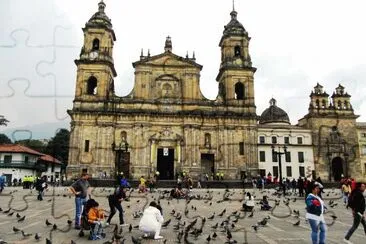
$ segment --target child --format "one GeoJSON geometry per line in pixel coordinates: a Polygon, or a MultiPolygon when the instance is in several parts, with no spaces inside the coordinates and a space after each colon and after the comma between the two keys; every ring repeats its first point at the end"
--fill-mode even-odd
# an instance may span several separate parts
{"type": "Polygon", "coordinates": [[[91,240],[95,240],[102,239],[103,229],[102,222],[104,219],[104,212],[102,209],[98,208],[100,204],[93,199],[89,199],[87,204],[89,209],[86,209],[88,216],[88,222],[91,224],[95,225],[93,231],[92,235],[90,237],[91,240]]]}
{"type": "Polygon", "coordinates": [[[263,198],[261,202],[260,201],[261,205],[261,210],[270,210],[272,208],[269,204],[267,196],[263,196],[263,198]]]}
{"type": "Polygon", "coordinates": [[[146,179],[145,181],[144,176],[141,176],[140,181],[139,179],[140,183],[139,186],[139,191],[137,192],[142,193],[146,192],[146,179]]]}

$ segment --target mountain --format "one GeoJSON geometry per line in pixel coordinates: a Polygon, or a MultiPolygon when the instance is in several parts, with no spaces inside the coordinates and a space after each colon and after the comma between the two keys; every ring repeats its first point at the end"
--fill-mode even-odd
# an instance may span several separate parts
{"type": "Polygon", "coordinates": [[[52,123],[46,123],[38,124],[22,127],[9,128],[5,127],[1,127],[0,133],[6,134],[13,142],[17,140],[30,139],[49,139],[52,137],[54,137],[58,129],[63,128],[70,130],[70,123],[71,122],[63,120],[65,121],[61,121],[52,123]]]}

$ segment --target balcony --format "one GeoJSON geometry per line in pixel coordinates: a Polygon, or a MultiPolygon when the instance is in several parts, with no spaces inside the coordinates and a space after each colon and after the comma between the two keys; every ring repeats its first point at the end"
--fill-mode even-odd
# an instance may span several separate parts
{"type": "Polygon", "coordinates": [[[16,168],[27,169],[31,169],[39,171],[46,171],[48,166],[42,163],[32,162],[28,162],[12,160],[9,164],[9,162],[4,162],[4,160],[0,160],[0,168],[16,168]]]}

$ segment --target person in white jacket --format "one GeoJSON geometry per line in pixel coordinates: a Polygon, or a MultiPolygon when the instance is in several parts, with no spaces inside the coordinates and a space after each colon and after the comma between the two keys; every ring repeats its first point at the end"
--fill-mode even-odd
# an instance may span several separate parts
{"type": "Polygon", "coordinates": [[[150,235],[154,235],[154,239],[160,239],[164,238],[160,235],[161,226],[164,221],[164,219],[161,212],[158,208],[158,204],[156,202],[152,201],[146,209],[144,210],[143,215],[140,221],[139,225],[139,229],[143,232],[145,237],[149,236],[150,235]]]}

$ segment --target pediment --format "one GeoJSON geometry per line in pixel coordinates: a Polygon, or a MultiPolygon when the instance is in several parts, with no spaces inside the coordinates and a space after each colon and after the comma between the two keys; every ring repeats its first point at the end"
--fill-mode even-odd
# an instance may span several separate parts
{"type": "Polygon", "coordinates": [[[173,66],[178,67],[176,66],[189,67],[196,67],[202,70],[202,66],[196,63],[196,62],[189,58],[184,58],[176,55],[170,52],[166,52],[159,55],[157,55],[149,57],[145,57],[141,60],[133,63],[133,67],[135,67],[138,65],[143,65],[164,66],[173,66]]]}

